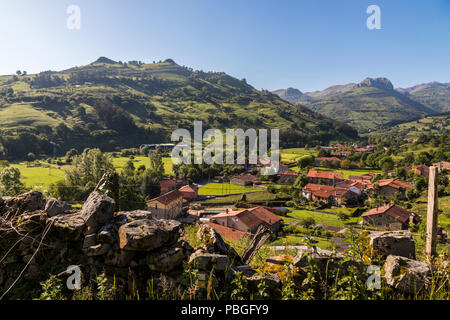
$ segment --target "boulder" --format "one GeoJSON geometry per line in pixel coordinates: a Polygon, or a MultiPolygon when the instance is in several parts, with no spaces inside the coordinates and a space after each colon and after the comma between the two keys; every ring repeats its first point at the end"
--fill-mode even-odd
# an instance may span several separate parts
{"type": "Polygon", "coordinates": [[[130,266],[131,262],[133,259],[136,253],[136,251],[121,250],[118,243],[114,243],[110,251],[108,251],[104,257],[104,264],[108,266],[117,267],[121,268],[130,266]]]}
{"type": "Polygon", "coordinates": [[[345,258],[342,254],[332,251],[317,248],[314,250],[310,247],[305,246],[298,248],[297,254],[293,260],[293,265],[296,267],[307,267],[311,261],[312,262],[315,263],[320,269],[324,269],[328,267],[328,268],[337,266],[339,261],[345,258]]]}
{"type": "Polygon", "coordinates": [[[272,299],[276,299],[281,297],[281,293],[282,283],[280,278],[277,274],[265,273],[258,273],[246,278],[249,291],[257,295],[253,297],[256,299],[265,298],[259,296],[260,288],[261,285],[264,286],[267,291],[266,294],[272,299]]]}
{"type": "Polygon", "coordinates": [[[97,256],[106,254],[111,248],[111,245],[106,243],[99,243],[99,244],[89,247],[86,251],[86,255],[89,256],[97,256]]]}
{"type": "Polygon", "coordinates": [[[394,255],[415,259],[415,245],[412,236],[411,232],[405,230],[403,231],[378,231],[369,233],[370,242],[370,246],[379,253],[385,256],[394,255]]]}
{"type": "Polygon", "coordinates": [[[118,216],[123,215],[123,218],[118,217],[126,222],[126,223],[142,219],[152,219],[153,217],[151,212],[150,211],[140,210],[134,210],[136,211],[122,212],[118,213],[117,217],[118,216]]]}
{"type": "Polygon", "coordinates": [[[213,269],[216,271],[224,271],[230,266],[230,261],[227,255],[216,254],[205,252],[202,250],[198,250],[192,254],[189,259],[189,264],[195,268],[205,271],[209,271],[213,269]]]}
{"type": "Polygon", "coordinates": [[[428,286],[429,282],[428,276],[430,275],[430,267],[427,263],[400,256],[389,255],[386,260],[384,267],[384,274],[387,284],[398,290],[408,293],[416,293],[428,286]]]}
{"type": "Polygon", "coordinates": [[[112,220],[115,207],[115,203],[113,199],[109,197],[98,191],[93,191],[90,195],[84,204],[80,213],[82,218],[84,219],[87,227],[92,230],[98,230],[102,226],[106,224],[112,220]]]}
{"type": "Polygon", "coordinates": [[[170,245],[176,242],[180,235],[180,223],[175,220],[140,219],[123,225],[119,229],[119,238],[120,248],[124,250],[147,251],[151,251],[159,248],[165,245],[170,245]]]}
{"type": "Polygon", "coordinates": [[[53,198],[49,199],[46,205],[44,210],[50,218],[51,217],[65,213],[71,210],[71,205],[65,202],[57,200],[57,199],[53,198]]]}
{"type": "Polygon", "coordinates": [[[100,243],[107,243],[112,244],[117,241],[117,231],[113,224],[107,224],[101,228],[97,235],[97,241],[100,243]]]}
{"type": "Polygon", "coordinates": [[[43,211],[36,211],[34,212],[27,212],[21,215],[17,218],[17,226],[18,230],[26,232],[35,231],[41,230],[43,226],[47,217],[45,212],[43,211]]]}
{"type": "Polygon", "coordinates": [[[172,270],[180,266],[182,262],[186,259],[193,250],[191,246],[185,241],[181,241],[170,247],[150,253],[146,258],[147,260],[147,264],[151,270],[162,272],[167,272],[172,270]]]}
{"type": "Polygon", "coordinates": [[[84,232],[86,226],[85,221],[79,212],[71,214],[54,216],[48,219],[46,223],[52,223],[52,230],[51,228],[52,233],[56,234],[63,239],[68,240],[79,240],[84,232]]]}
{"type": "Polygon", "coordinates": [[[3,206],[2,211],[10,217],[23,213],[27,211],[33,212],[34,211],[43,210],[45,206],[45,201],[43,196],[41,192],[37,191],[29,191],[29,192],[13,197],[8,198],[3,202],[3,206]]]}

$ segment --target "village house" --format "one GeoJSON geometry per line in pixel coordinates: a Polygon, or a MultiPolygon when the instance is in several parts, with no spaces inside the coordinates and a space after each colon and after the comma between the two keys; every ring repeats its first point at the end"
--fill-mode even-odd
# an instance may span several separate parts
{"type": "Polygon", "coordinates": [[[418,165],[410,167],[405,168],[407,172],[408,171],[411,171],[418,175],[425,176],[423,177],[428,177],[429,175],[429,167],[423,164],[419,165],[418,165]]]}
{"type": "Polygon", "coordinates": [[[404,198],[408,189],[414,189],[414,188],[411,184],[400,179],[399,179],[393,178],[395,179],[383,179],[379,180],[374,184],[379,186],[377,187],[379,188],[374,188],[375,193],[380,196],[388,197],[392,196],[396,193],[400,194],[401,197],[404,198]]]}
{"type": "Polygon", "coordinates": [[[161,180],[159,184],[161,189],[160,194],[161,195],[168,193],[168,192],[173,190],[178,189],[187,184],[187,182],[183,180],[168,178],[170,179],[165,179],[161,180]]]}
{"type": "Polygon", "coordinates": [[[299,175],[299,173],[295,171],[286,170],[288,171],[284,171],[279,174],[279,178],[278,182],[279,184],[288,185],[293,185],[298,177],[299,175]]]}
{"type": "Polygon", "coordinates": [[[175,219],[181,216],[182,212],[183,197],[181,192],[177,190],[173,190],[156,198],[147,201],[147,210],[151,211],[154,218],[159,219],[175,219]]]}
{"type": "Polygon", "coordinates": [[[433,163],[433,167],[434,166],[438,168],[438,171],[445,170],[445,169],[450,170],[450,162],[448,161],[443,161],[441,162],[433,163]]]}
{"type": "Polygon", "coordinates": [[[338,206],[347,204],[354,203],[358,200],[358,194],[354,192],[347,188],[342,188],[333,186],[314,184],[309,183],[303,188],[302,193],[303,197],[310,201],[318,202],[321,201],[329,204],[338,206]]]}
{"type": "Polygon", "coordinates": [[[253,175],[249,174],[241,174],[230,179],[230,183],[233,184],[244,186],[247,186],[260,183],[257,177],[253,175]]]}
{"type": "Polygon", "coordinates": [[[217,224],[221,226],[246,233],[255,234],[257,231],[260,225],[264,225],[270,229],[274,234],[280,230],[282,223],[282,219],[277,215],[262,207],[255,207],[250,209],[227,211],[210,217],[210,222],[217,224]]]}
{"type": "Polygon", "coordinates": [[[313,184],[317,184],[334,185],[344,180],[344,176],[342,172],[321,171],[317,170],[310,170],[307,175],[308,182],[313,184]]]}
{"type": "Polygon", "coordinates": [[[198,186],[196,185],[189,184],[180,188],[179,190],[182,195],[184,201],[189,202],[195,200],[198,196],[198,186]]]}
{"type": "Polygon", "coordinates": [[[318,167],[321,166],[323,161],[327,161],[327,162],[331,163],[335,162],[340,164],[342,160],[336,157],[316,157],[314,161],[314,165],[318,167]]]}
{"type": "Polygon", "coordinates": [[[401,207],[391,204],[386,205],[372,209],[362,215],[363,220],[362,222],[363,224],[375,227],[379,227],[390,230],[403,230],[407,229],[410,222],[414,216],[411,212],[401,207]]]}

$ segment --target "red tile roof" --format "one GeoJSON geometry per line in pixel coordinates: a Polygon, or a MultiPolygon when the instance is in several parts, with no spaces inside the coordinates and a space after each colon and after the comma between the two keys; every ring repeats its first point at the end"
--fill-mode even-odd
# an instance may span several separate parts
{"type": "Polygon", "coordinates": [[[280,172],[280,175],[298,176],[299,176],[299,173],[295,171],[287,170],[285,171],[280,172]]]}
{"type": "Polygon", "coordinates": [[[338,198],[340,198],[346,195],[348,193],[353,191],[348,190],[350,189],[345,188],[329,186],[316,184],[311,184],[311,183],[306,185],[303,189],[303,191],[308,191],[312,193],[316,196],[323,198],[328,198],[331,196],[338,198]]]}
{"type": "Polygon", "coordinates": [[[344,177],[342,172],[321,171],[317,170],[310,170],[307,175],[308,178],[330,179],[339,179],[343,180],[344,177]]]}
{"type": "Polygon", "coordinates": [[[182,187],[178,190],[181,192],[196,192],[198,191],[198,187],[194,185],[186,185],[182,187]]]}
{"type": "Polygon", "coordinates": [[[266,209],[262,207],[253,207],[255,208],[248,209],[248,211],[255,215],[255,216],[269,225],[272,225],[282,220],[282,218],[266,209]]]}
{"type": "Polygon", "coordinates": [[[397,189],[413,189],[414,187],[410,184],[402,180],[398,179],[381,179],[376,182],[380,187],[387,186],[397,189]]]}
{"type": "Polygon", "coordinates": [[[412,214],[412,213],[405,209],[394,205],[393,204],[390,204],[383,206],[372,209],[362,215],[364,218],[364,216],[368,216],[382,214],[387,214],[397,220],[403,223],[409,220],[409,218],[412,214]]]}
{"type": "Polygon", "coordinates": [[[237,230],[214,223],[210,222],[204,222],[204,224],[206,224],[210,226],[223,237],[227,239],[236,241],[242,238],[247,233],[237,230]]]}
{"type": "Polygon", "coordinates": [[[173,190],[158,197],[150,200],[148,202],[158,201],[159,202],[166,205],[180,198],[182,198],[182,193],[177,190],[173,190]]]}
{"type": "Polygon", "coordinates": [[[218,218],[229,217],[233,216],[236,217],[250,229],[252,229],[258,226],[263,223],[269,226],[271,226],[277,223],[282,220],[279,216],[262,207],[255,207],[250,209],[236,210],[225,212],[212,216],[211,219],[218,218]]]}

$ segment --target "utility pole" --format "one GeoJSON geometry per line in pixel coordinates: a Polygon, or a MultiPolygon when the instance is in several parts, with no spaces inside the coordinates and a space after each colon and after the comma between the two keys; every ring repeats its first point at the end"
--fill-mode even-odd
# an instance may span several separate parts
{"type": "Polygon", "coordinates": [[[427,218],[427,222],[426,249],[426,255],[429,257],[436,255],[436,239],[437,231],[438,209],[438,205],[437,182],[437,167],[431,166],[429,169],[428,197],[427,218]]]}

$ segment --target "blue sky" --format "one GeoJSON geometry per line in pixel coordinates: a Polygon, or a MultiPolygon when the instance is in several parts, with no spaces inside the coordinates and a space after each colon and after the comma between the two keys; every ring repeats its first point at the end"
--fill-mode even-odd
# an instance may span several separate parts
{"type": "Polygon", "coordinates": [[[20,69],[33,73],[45,70],[60,70],[90,63],[102,55],[118,61],[141,60],[147,62],[172,58],[179,64],[206,71],[223,71],[238,78],[246,78],[248,83],[259,89],[273,90],[290,86],[305,91],[321,90],[331,85],[362,81],[366,77],[387,76],[396,87],[405,87],[420,83],[433,81],[450,82],[450,0],[407,1],[403,0],[291,0],[73,0],[42,0],[38,1],[8,0],[0,4],[0,74],[11,74],[20,69]],[[67,7],[73,3],[81,8],[81,30],[70,30],[66,27],[67,7]],[[366,28],[367,7],[374,4],[381,8],[381,30],[370,30],[366,28]]]}

